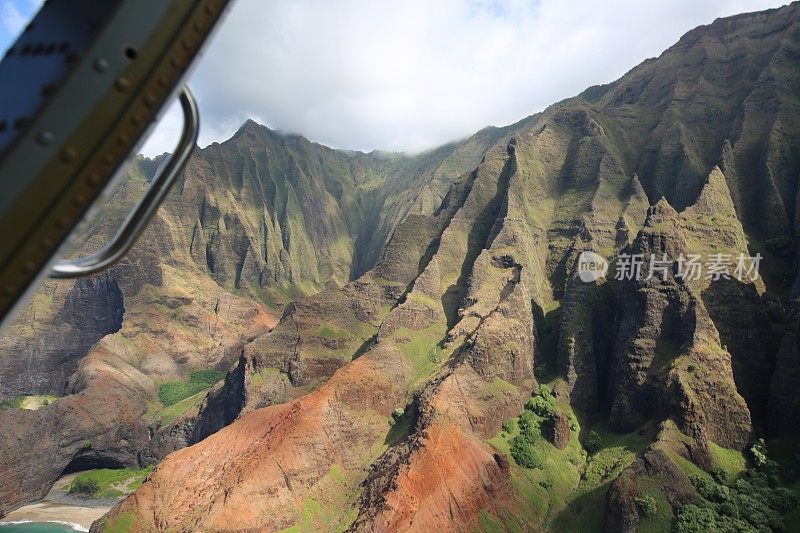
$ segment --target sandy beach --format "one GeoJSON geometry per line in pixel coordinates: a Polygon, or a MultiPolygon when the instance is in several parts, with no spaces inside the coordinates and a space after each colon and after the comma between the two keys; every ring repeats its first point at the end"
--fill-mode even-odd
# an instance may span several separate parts
{"type": "Polygon", "coordinates": [[[0,520],[0,522],[28,521],[37,522],[56,522],[77,525],[88,531],[92,523],[110,510],[122,498],[110,499],[101,499],[87,498],[66,493],[66,486],[80,473],[71,473],[61,477],[54,485],[44,500],[21,507],[9,513],[0,520]]]}
{"type": "Polygon", "coordinates": [[[84,507],[48,502],[44,501],[25,506],[9,513],[1,521],[9,522],[27,520],[38,522],[55,521],[76,524],[88,530],[92,523],[110,510],[110,507],[84,507]]]}

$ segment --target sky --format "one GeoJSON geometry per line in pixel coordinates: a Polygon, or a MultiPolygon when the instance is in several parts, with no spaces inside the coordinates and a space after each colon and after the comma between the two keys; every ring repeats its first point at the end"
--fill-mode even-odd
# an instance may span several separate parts
{"type": "MultiPolygon", "coordinates": [[[[572,0],[403,0],[236,0],[187,80],[199,100],[201,115],[200,147],[229,138],[248,117],[285,133],[297,133],[330,147],[368,151],[375,149],[417,152],[465,137],[486,126],[510,124],[594,85],[612,82],[645,59],[657,56],[691,29],[723,16],[781,6],[785,2],[765,0],[572,0]]],[[[4,51],[40,5],[42,0],[0,0],[0,51],[4,51]]],[[[181,120],[177,105],[172,105],[141,150],[150,157],[172,149],[180,133],[181,120]]]]}

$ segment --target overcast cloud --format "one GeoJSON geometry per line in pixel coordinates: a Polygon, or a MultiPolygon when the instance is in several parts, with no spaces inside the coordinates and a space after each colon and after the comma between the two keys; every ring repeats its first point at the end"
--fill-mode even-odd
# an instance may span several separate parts
{"type": "MultiPolygon", "coordinates": [[[[237,0],[190,79],[200,102],[202,117],[201,146],[228,138],[246,118],[337,148],[418,151],[466,136],[485,126],[509,124],[593,85],[612,81],[643,60],[658,55],[688,30],[722,16],[780,6],[784,2],[763,0],[612,0],[604,2],[593,0],[509,0],[413,0],[393,1],[371,0],[237,0]]],[[[172,148],[181,122],[173,110],[143,149],[149,156],[172,148]]]]}

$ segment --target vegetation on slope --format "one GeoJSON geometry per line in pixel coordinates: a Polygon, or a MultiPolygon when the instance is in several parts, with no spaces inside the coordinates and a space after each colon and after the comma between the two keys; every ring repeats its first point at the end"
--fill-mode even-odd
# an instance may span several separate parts
{"type": "MultiPolygon", "coordinates": [[[[255,410],[184,456],[168,460],[154,484],[168,496],[147,494],[117,511],[135,510],[143,528],[152,517],[181,529],[243,518],[223,514],[222,504],[237,499],[263,527],[389,529],[424,523],[432,529],[477,524],[483,529],[534,529],[548,527],[561,531],[777,528],[791,496],[771,481],[757,448],[749,471],[741,451],[768,415],[749,406],[767,403],[765,390],[744,390],[740,383],[758,369],[771,380],[773,352],[762,348],[764,283],[736,284],[691,283],[667,274],[661,279],[592,285],[575,281],[574,262],[581,250],[592,248],[611,259],[629,251],[681,254],[700,246],[709,251],[748,252],[744,229],[768,242],[791,225],[797,164],[778,169],[783,132],[752,132],[776,109],[789,109],[780,85],[756,83],[764,73],[784,74],[770,62],[793,52],[775,49],[800,35],[786,31],[785,17],[772,13],[722,22],[715,31],[695,30],[674,49],[630,72],[623,80],[552,108],[494,148],[473,174],[459,212],[428,240],[420,230],[405,244],[428,247],[423,260],[405,261],[417,280],[400,284],[406,300],[376,321],[377,299],[341,296],[357,284],[323,295],[328,307],[306,300],[289,308],[282,328],[247,350],[252,373],[246,403],[255,410]],[[349,355],[347,316],[375,323],[376,333],[349,355]],[[732,58],[745,57],[755,71],[739,74],[743,65],[715,56],[719,34],[732,58]],[[556,380],[555,393],[544,387],[520,410],[526,390],[537,389],[533,377],[556,380]],[[238,456],[226,459],[227,478],[204,444],[217,451],[228,445],[238,456]],[[559,447],[543,432],[545,422],[561,414],[559,447]],[[279,432],[258,434],[280,415],[294,420],[279,432]],[[769,110],[748,99],[755,86],[768,91],[769,110]],[[211,510],[210,515],[179,516],[186,501],[211,510]],[[187,484],[187,456],[206,467],[187,484]],[[756,58],[746,42],[733,36],[759,32],[756,58]],[[719,106],[717,84],[732,85],[724,109],[719,106]],[[701,63],[712,65],[700,79],[685,75],[701,63]],[[302,344],[310,330],[324,349],[302,344]],[[213,470],[218,493],[203,492],[213,470]],[[276,368],[288,381],[278,383],[264,368],[276,368]],[[747,499],[747,489],[762,496],[762,508],[747,499]],[[348,464],[348,483],[331,467],[348,464]],[[737,156],[715,168],[726,149],[737,156]],[[253,503],[253,493],[269,493],[271,498],[253,503]]],[[[251,151],[235,159],[247,172],[227,174],[236,189],[256,189],[270,197],[280,225],[300,242],[291,263],[313,263],[306,222],[295,210],[303,204],[298,170],[281,162],[287,180],[249,180],[259,167],[251,151]]],[[[202,229],[215,266],[226,253],[219,217],[208,217],[202,229]]],[[[790,276],[788,263],[774,279],[790,276]]],[[[784,349],[791,364],[796,345],[784,349]]],[[[371,282],[359,280],[364,296],[371,282]]],[[[337,191],[349,202],[353,191],[337,191]]],[[[797,6],[784,10],[797,19],[797,6]]],[[[424,230],[427,214],[416,221],[424,230]]]]}
{"type": "Polygon", "coordinates": [[[784,517],[796,509],[800,499],[800,494],[782,484],[778,471],[778,465],[767,457],[762,439],[750,449],[754,465],[732,478],[723,468],[716,470],[710,475],[706,473],[691,474],[690,478],[699,496],[697,503],[682,506],[673,527],[677,533],[698,533],[710,531],[729,532],[784,531],[790,525],[784,522],[784,517]]]}
{"type": "Polygon", "coordinates": [[[91,498],[106,499],[114,499],[131,493],[139,487],[154,467],[150,466],[142,469],[127,468],[119,469],[97,469],[89,470],[79,473],[65,488],[67,493],[91,498]]]}
{"type": "MultiPolygon", "coordinates": [[[[522,414],[505,422],[500,433],[488,442],[513,458],[512,477],[515,490],[528,508],[523,510],[519,517],[507,517],[501,521],[505,527],[516,523],[518,527],[526,522],[541,524],[547,523],[555,514],[567,504],[580,482],[580,469],[587,459],[579,440],[579,423],[568,403],[557,404],[548,386],[542,384],[538,393],[528,402],[522,414]],[[565,449],[559,450],[544,437],[541,426],[546,419],[532,410],[534,404],[547,406],[541,412],[564,411],[570,421],[570,439],[565,449]]],[[[489,520],[488,516],[483,518],[484,523],[489,520]]]]}
{"type": "Polygon", "coordinates": [[[224,373],[214,370],[199,370],[191,373],[188,381],[171,381],[161,384],[159,388],[159,399],[166,407],[171,406],[183,400],[195,395],[201,391],[208,389],[224,377],[224,373]]]}
{"type": "MultiPolygon", "coordinates": [[[[605,506],[606,496],[614,479],[635,461],[638,454],[645,450],[650,441],[652,430],[647,426],[627,434],[618,434],[608,430],[606,424],[601,422],[596,424],[588,431],[580,430],[586,434],[582,452],[578,457],[580,461],[575,465],[571,462],[571,466],[577,466],[579,473],[579,481],[573,491],[560,500],[565,503],[550,516],[551,529],[555,531],[598,531],[604,528],[605,506]]],[[[568,468],[565,463],[561,468],[568,468]]]]}
{"type": "Polygon", "coordinates": [[[0,411],[4,410],[22,408],[20,409],[36,410],[42,407],[44,407],[58,400],[58,397],[53,395],[42,394],[40,395],[33,395],[17,396],[0,401],[0,411]]]}

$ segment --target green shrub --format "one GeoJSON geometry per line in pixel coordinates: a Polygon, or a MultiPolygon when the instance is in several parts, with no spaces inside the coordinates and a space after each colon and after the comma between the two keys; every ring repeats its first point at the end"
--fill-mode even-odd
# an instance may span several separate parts
{"type": "Polygon", "coordinates": [[[711,473],[712,478],[718,483],[723,484],[727,484],[728,480],[728,474],[723,468],[717,467],[711,473]]]}
{"type": "Polygon", "coordinates": [[[403,415],[404,415],[405,411],[402,407],[396,407],[393,411],[391,416],[389,420],[389,425],[392,426],[402,419],[403,415]]]}
{"type": "Polygon", "coordinates": [[[531,411],[525,410],[520,417],[518,423],[520,430],[520,434],[525,435],[529,440],[533,440],[540,435],[539,421],[531,411]]]}
{"type": "Polygon", "coordinates": [[[435,363],[440,363],[441,349],[437,344],[428,350],[428,357],[429,361],[435,363]]]}
{"type": "Polygon", "coordinates": [[[525,409],[534,413],[541,417],[548,418],[554,411],[557,404],[557,400],[553,395],[551,389],[546,385],[541,385],[537,394],[532,397],[526,404],[525,409]]]}
{"type": "Polygon", "coordinates": [[[541,385],[538,392],[536,396],[545,400],[549,405],[556,406],[557,402],[556,398],[552,393],[552,391],[550,387],[546,385],[541,385]]]}
{"type": "Polygon", "coordinates": [[[765,472],[752,468],[747,470],[743,476],[739,479],[747,483],[751,490],[761,490],[769,487],[770,480],[768,478],[765,472]]]}
{"type": "Polygon", "coordinates": [[[643,515],[648,517],[653,516],[658,512],[658,508],[657,503],[654,497],[650,495],[644,495],[646,496],[636,497],[634,500],[638,510],[643,515]]]}
{"type": "Polygon", "coordinates": [[[701,474],[692,474],[690,477],[692,483],[700,496],[712,502],[721,502],[725,501],[729,498],[730,494],[728,487],[719,484],[705,475],[701,474]]]}
{"type": "Polygon", "coordinates": [[[782,521],[780,514],[768,506],[766,501],[756,495],[742,494],[737,494],[734,504],[738,507],[739,515],[757,529],[765,529],[780,530],[782,521]]]}
{"type": "Polygon", "coordinates": [[[23,397],[16,397],[0,401],[0,411],[11,409],[21,408],[23,397]]]}
{"type": "Polygon", "coordinates": [[[763,438],[761,438],[751,447],[750,451],[756,465],[760,467],[764,466],[767,463],[766,446],[763,438]]]}
{"type": "Polygon", "coordinates": [[[546,479],[539,481],[539,485],[546,490],[552,489],[553,485],[552,481],[546,479]]]}
{"type": "Polygon", "coordinates": [[[94,496],[100,490],[99,484],[95,479],[89,478],[77,477],[70,485],[67,492],[71,494],[77,494],[85,496],[94,496]]]}
{"type": "MultiPolygon", "coordinates": [[[[750,468],[731,486],[716,481],[704,475],[694,474],[690,478],[699,495],[703,497],[704,503],[685,507],[680,511],[676,531],[778,531],[783,529],[783,515],[795,509],[800,499],[795,491],[779,486],[777,475],[762,468],[750,468]]],[[[773,463],[766,455],[763,443],[757,443],[754,447],[758,453],[764,454],[762,463],[768,466],[773,463]]]]}
{"type": "Polygon", "coordinates": [[[545,418],[550,416],[554,410],[555,406],[539,396],[537,396],[528,401],[525,406],[525,409],[531,411],[536,414],[540,416],[545,418]]]}
{"type": "Polygon", "coordinates": [[[768,504],[769,506],[782,514],[784,514],[796,508],[800,502],[800,497],[796,492],[784,487],[779,487],[772,490],[768,504]]]}
{"type": "Polygon", "coordinates": [[[579,425],[577,420],[574,416],[574,415],[569,414],[568,417],[570,430],[576,433],[579,429],[579,425]]]}
{"type": "Polygon", "coordinates": [[[589,454],[593,454],[598,452],[602,447],[602,440],[600,436],[596,431],[592,430],[588,435],[584,444],[584,448],[589,454]]]}
{"type": "Polygon", "coordinates": [[[512,433],[514,429],[514,425],[513,420],[508,420],[503,423],[502,428],[501,428],[503,432],[507,434],[512,433]]]}
{"type": "Polygon", "coordinates": [[[719,514],[724,516],[728,516],[734,518],[740,518],[740,512],[739,507],[736,502],[732,501],[727,501],[722,503],[716,508],[719,514]]]}
{"type": "Polygon", "coordinates": [[[690,504],[684,506],[681,510],[678,517],[675,529],[676,533],[705,533],[718,531],[717,524],[719,516],[712,508],[702,507],[690,504]]]}
{"type": "Polygon", "coordinates": [[[525,435],[521,434],[514,438],[510,443],[510,452],[516,463],[521,466],[528,468],[543,468],[543,462],[537,453],[534,446],[534,442],[525,435]]]}

